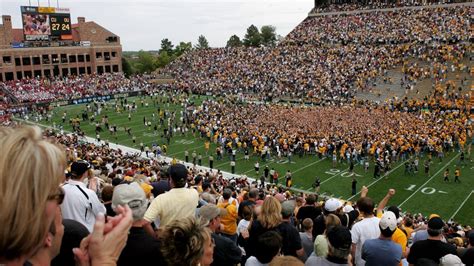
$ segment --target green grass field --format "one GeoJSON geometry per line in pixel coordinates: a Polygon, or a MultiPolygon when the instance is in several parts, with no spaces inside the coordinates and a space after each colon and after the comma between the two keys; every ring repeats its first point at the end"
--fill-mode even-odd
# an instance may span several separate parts
{"type": "MultiPolygon", "coordinates": [[[[320,193],[326,195],[348,200],[356,200],[359,196],[351,197],[351,182],[354,175],[358,181],[357,186],[358,191],[364,185],[369,187],[369,195],[377,202],[383,198],[389,188],[394,188],[397,192],[389,204],[396,204],[406,211],[428,215],[432,213],[437,213],[447,220],[451,218],[463,224],[474,225],[474,213],[471,208],[474,204],[474,164],[467,159],[465,165],[461,166],[461,184],[453,183],[453,174],[456,166],[459,162],[459,153],[453,152],[447,155],[441,163],[436,158],[432,161],[430,178],[423,173],[423,163],[426,158],[420,158],[420,171],[413,175],[406,175],[403,161],[392,163],[392,169],[379,179],[373,179],[373,162],[366,173],[361,165],[356,165],[354,173],[349,173],[347,163],[340,163],[333,169],[331,159],[321,159],[314,155],[308,155],[301,157],[295,155],[291,163],[284,159],[273,158],[269,161],[260,163],[260,175],[266,164],[280,173],[279,183],[284,183],[284,175],[288,169],[293,173],[293,188],[305,191],[312,191],[311,185],[317,176],[321,178],[321,184],[320,193]],[[447,183],[443,182],[443,173],[445,168],[450,168],[451,182],[447,183]]],[[[139,149],[139,143],[143,142],[150,147],[152,143],[162,144],[166,141],[160,137],[163,131],[160,127],[157,134],[145,127],[143,123],[144,116],[151,120],[151,115],[157,109],[148,97],[149,107],[141,107],[140,102],[137,98],[132,98],[128,101],[137,99],[138,111],[132,114],[132,119],[129,123],[128,113],[118,114],[111,108],[101,115],[108,115],[110,125],[117,124],[119,132],[116,138],[107,132],[101,132],[101,139],[139,149]],[[132,142],[132,138],[124,131],[124,127],[130,127],[137,140],[135,146],[132,142]]],[[[194,151],[203,155],[202,166],[208,166],[208,156],[205,155],[204,140],[193,136],[190,131],[184,136],[176,133],[168,146],[167,156],[183,160],[185,150],[189,150],[189,159],[194,151]]],[[[55,126],[62,125],[61,116],[65,110],[69,118],[81,114],[86,105],[71,105],[54,109],[53,122],[49,123],[42,121],[43,125],[52,126],[54,121],[55,126]]],[[[260,158],[252,155],[248,161],[244,160],[242,153],[237,153],[236,173],[256,178],[254,163],[260,158]]],[[[214,167],[230,173],[230,159],[225,155],[222,161],[216,160],[215,151],[216,145],[212,143],[210,149],[214,159],[214,167]]],[[[81,129],[89,136],[95,138],[95,124],[81,122],[81,129]]],[[[161,109],[180,111],[182,106],[161,104],[161,109]]],[[[67,121],[63,129],[67,131],[73,130],[67,121]]],[[[198,104],[203,100],[195,98],[195,102],[198,104]]]]}

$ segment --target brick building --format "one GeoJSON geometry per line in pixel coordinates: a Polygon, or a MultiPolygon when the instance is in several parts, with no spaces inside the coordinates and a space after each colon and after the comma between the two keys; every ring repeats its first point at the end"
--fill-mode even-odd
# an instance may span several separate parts
{"type": "Polygon", "coordinates": [[[64,76],[70,74],[83,74],[115,72],[122,72],[121,60],[122,56],[122,49],[119,37],[96,23],[92,21],[85,21],[85,17],[78,17],[78,24],[72,24],[72,31],[73,39],[69,41],[46,42],[42,41],[28,42],[24,40],[23,29],[12,29],[11,16],[3,15],[0,27],[0,81],[13,80],[27,77],[46,76],[64,76]]]}

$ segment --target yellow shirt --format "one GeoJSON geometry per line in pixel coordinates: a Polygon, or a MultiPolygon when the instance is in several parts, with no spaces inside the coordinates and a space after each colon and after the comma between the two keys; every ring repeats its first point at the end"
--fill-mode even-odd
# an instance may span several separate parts
{"type": "Polygon", "coordinates": [[[233,235],[236,234],[237,230],[237,220],[238,214],[236,206],[234,204],[230,204],[227,202],[223,203],[219,203],[217,206],[220,208],[224,209],[228,212],[227,213],[226,215],[221,217],[221,223],[223,226],[223,230],[222,228],[221,232],[229,235],[233,235]]]}

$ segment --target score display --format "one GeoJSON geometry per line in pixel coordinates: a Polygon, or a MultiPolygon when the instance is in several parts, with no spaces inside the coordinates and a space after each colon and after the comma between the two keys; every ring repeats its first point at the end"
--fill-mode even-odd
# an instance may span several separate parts
{"type": "Polygon", "coordinates": [[[44,7],[22,6],[21,9],[23,25],[23,31],[26,41],[43,41],[50,40],[52,36],[60,40],[72,40],[72,32],[70,14],[69,9],[65,8],[44,7]]]}

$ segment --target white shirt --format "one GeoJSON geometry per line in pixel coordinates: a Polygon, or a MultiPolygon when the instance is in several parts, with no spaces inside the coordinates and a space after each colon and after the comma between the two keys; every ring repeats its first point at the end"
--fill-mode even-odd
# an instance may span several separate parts
{"type": "Polygon", "coordinates": [[[366,240],[378,238],[380,235],[379,223],[380,219],[376,217],[372,217],[370,218],[365,218],[359,222],[354,224],[351,230],[352,243],[357,245],[356,246],[355,261],[357,266],[361,266],[365,265],[365,260],[361,259],[362,247],[366,240]]]}
{"type": "Polygon", "coordinates": [[[65,193],[65,197],[63,202],[61,205],[62,215],[64,219],[69,219],[77,221],[81,223],[88,228],[89,232],[92,232],[94,225],[96,217],[99,213],[105,214],[106,210],[105,206],[101,203],[97,196],[95,192],[87,188],[83,182],[75,180],[69,180],[63,187],[65,193]],[[86,198],[86,197],[77,186],[80,186],[83,191],[88,195],[89,199],[86,198]]]}

